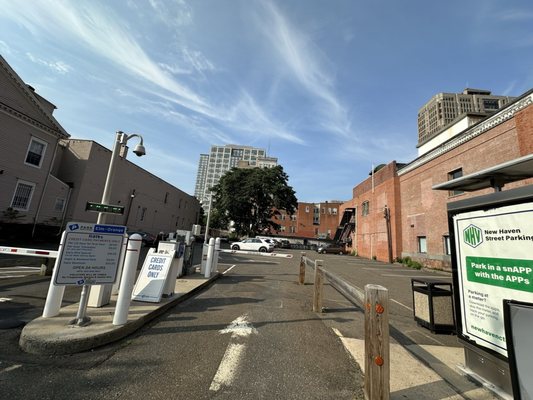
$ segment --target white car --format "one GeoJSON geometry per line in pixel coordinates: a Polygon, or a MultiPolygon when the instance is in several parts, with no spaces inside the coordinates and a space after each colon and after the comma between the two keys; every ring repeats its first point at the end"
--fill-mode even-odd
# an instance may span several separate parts
{"type": "Polygon", "coordinates": [[[272,252],[274,248],[273,244],[268,242],[263,239],[255,238],[251,238],[238,242],[232,243],[231,248],[233,250],[257,251],[262,252],[272,252]]]}

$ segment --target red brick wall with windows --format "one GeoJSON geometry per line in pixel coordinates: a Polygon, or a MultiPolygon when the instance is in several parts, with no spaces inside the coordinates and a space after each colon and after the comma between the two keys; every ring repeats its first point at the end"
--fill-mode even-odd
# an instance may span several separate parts
{"type": "Polygon", "coordinates": [[[280,229],[279,235],[308,238],[316,238],[320,237],[325,238],[328,234],[332,240],[339,225],[339,219],[341,215],[340,209],[343,203],[339,202],[305,203],[299,202],[296,214],[296,220],[291,220],[291,217],[283,212],[284,218],[280,216],[273,220],[285,228],[280,229]],[[318,223],[315,223],[315,207],[319,207],[318,223]]]}
{"type": "MultiPolygon", "coordinates": [[[[462,167],[463,175],[467,175],[525,155],[533,153],[533,104],[517,113],[514,117],[500,124],[472,139],[411,171],[404,174],[400,172],[399,181],[402,206],[401,220],[402,234],[401,248],[404,256],[410,256],[427,266],[447,270],[451,269],[451,259],[445,253],[444,237],[448,234],[448,227],[446,206],[448,202],[479,196],[494,191],[487,189],[453,196],[446,191],[432,190],[432,186],[449,180],[448,173],[462,167]],[[426,237],[427,253],[421,254],[418,249],[418,237],[426,237]]],[[[503,190],[532,183],[533,180],[529,179],[506,185],[503,190]]]]}
{"type": "Polygon", "coordinates": [[[401,244],[401,231],[399,224],[401,215],[399,189],[399,181],[397,175],[397,163],[393,161],[374,173],[373,185],[371,176],[353,188],[353,199],[343,205],[343,209],[350,207],[356,208],[356,227],[352,239],[352,247],[348,250],[355,250],[359,256],[367,258],[375,258],[381,261],[389,262],[389,240],[392,247],[392,258],[395,259],[401,253],[401,248],[397,247],[401,244]],[[384,209],[386,205],[390,212],[390,241],[388,235],[386,219],[384,217],[384,209]],[[363,205],[368,201],[368,208],[363,205]]]}

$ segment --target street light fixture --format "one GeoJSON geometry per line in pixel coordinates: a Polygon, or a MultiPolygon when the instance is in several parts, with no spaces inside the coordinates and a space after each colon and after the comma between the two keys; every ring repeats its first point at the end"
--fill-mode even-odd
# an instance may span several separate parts
{"type": "MultiPolygon", "coordinates": [[[[133,150],[134,154],[140,157],[146,154],[142,136],[138,134],[133,134],[129,135],[121,131],[117,131],[107,175],[101,202],[103,204],[109,204],[111,197],[111,189],[118,159],[119,159],[121,146],[126,146],[128,140],[134,137],[140,138],[140,142],[133,150]]],[[[105,223],[106,218],[106,214],[102,213],[99,213],[97,222],[98,224],[105,223]]]]}
{"type": "MultiPolygon", "coordinates": [[[[121,146],[126,146],[129,139],[136,137],[140,138],[140,143],[134,148],[133,153],[140,157],[146,154],[142,136],[138,134],[127,134],[121,131],[117,131],[107,175],[101,202],[103,204],[110,204],[111,198],[111,191],[117,163],[120,157],[120,150],[121,146]]],[[[88,304],[93,307],[100,307],[108,303],[110,299],[112,285],[96,285],[92,291],[90,285],[83,285],[80,301],[80,307],[76,319],[74,320],[76,324],[81,324],[86,323],[87,319],[85,315],[85,310],[88,304]]],[[[97,225],[106,223],[106,213],[98,213],[97,225]]]]}

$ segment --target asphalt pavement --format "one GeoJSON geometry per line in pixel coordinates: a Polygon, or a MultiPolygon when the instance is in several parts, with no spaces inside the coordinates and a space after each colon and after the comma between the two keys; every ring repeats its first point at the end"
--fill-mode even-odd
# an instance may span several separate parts
{"type": "MultiPolygon", "coordinates": [[[[399,264],[389,264],[349,256],[329,255],[319,255],[315,252],[307,252],[308,258],[324,260],[324,267],[362,291],[366,284],[378,284],[389,289],[389,308],[391,347],[391,398],[396,399],[410,398],[415,399],[488,399],[499,398],[467,379],[461,372],[460,366],[464,363],[463,349],[454,334],[436,334],[414,322],[411,283],[411,278],[433,278],[450,279],[450,274],[436,271],[414,270],[399,264]]],[[[35,322],[42,310],[50,277],[28,276],[21,278],[11,278],[0,281],[0,298],[4,299],[0,305],[0,321],[6,327],[0,331],[2,345],[13,342],[13,332],[20,331],[22,324],[29,331],[44,321],[35,322]]],[[[325,325],[332,329],[351,356],[363,370],[364,341],[363,314],[361,307],[352,304],[326,283],[323,313],[318,314],[325,325]]],[[[79,299],[79,289],[72,288],[65,293],[63,313],[65,320],[75,315],[76,303],[79,299]]],[[[281,259],[280,263],[286,270],[286,275],[296,282],[300,255],[300,251],[285,251],[294,255],[293,259],[281,259]]],[[[292,290],[309,297],[309,306],[311,305],[312,283],[312,271],[307,267],[306,285],[295,285],[292,290]]],[[[234,263],[258,264],[261,268],[267,268],[258,256],[235,257],[234,263]]],[[[132,324],[139,326],[149,321],[144,312],[132,312],[132,324]]],[[[206,285],[217,284],[215,275],[211,280],[190,286],[190,292],[199,290],[206,285]]],[[[93,329],[91,335],[100,336],[104,330],[109,330],[109,321],[102,321],[99,328],[93,329]]],[[[146,312],[160,313],[162,307],[169,307],[166,303],[146,312]]],[[[52,326],[48,332],[64,329],[64,324],[58,324],[56,328],[52,326]]],[[[39,352],[48,346],[32,346],[32,351],[39,352]]],[[[93,341],[97,346],[103,344],[100,339],[93,341]]],[[[34,340],[48,340],[45,335],[34,340]]],[[[177,291],[186,295],[189,289],[177,291]]],[[[42,336],[42,328],[34,330],[42,336]]],[[[88,349],[86,344],[79,351],[88,349]]],[[[101,311],[102,316],[110,313],[101,311]]]]}

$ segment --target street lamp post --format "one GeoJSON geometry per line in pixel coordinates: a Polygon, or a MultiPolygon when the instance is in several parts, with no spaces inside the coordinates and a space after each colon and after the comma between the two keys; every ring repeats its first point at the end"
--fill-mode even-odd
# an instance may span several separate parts
{"type": "MultiPolygon", "coordinates": [[[[129,139],[136,137],[140,138],[140,143],[136,145],[133,151],[139,157],[146,154],[142,136],[138,134],[127,134],[121,131],[117,131],[108,170],[103,193],[101,203],[104,204],[109,204],[111,200],[111,193],[113,181],[120,154],[121,147],[126,145],[129,139]]],[[[80,309],[84,300],[88,306],[95,307],[100,307],[110,302],[112,285],[96,285],[92,288],[88,285],[84,285],[82,289],[82,296],[80,299],[80,309]],[[88,296],[88,302],[85,300],[88,296]]],[[[106,223],[106,213],[98,213],[97,225],[106,223]]],[[[124,158],[127,157],[125,153],[124,158]]]]}

